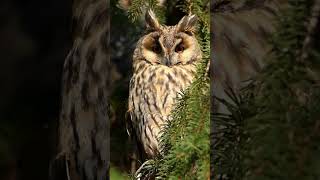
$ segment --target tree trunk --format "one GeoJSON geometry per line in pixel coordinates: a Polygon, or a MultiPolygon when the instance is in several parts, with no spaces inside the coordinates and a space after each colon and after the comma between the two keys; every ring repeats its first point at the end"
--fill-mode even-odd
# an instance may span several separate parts
{"type": "Polygon", "coordinates": [[[60,117],[58,127],[58,143],[57,148],[58,152],[55,159],[50,165],[50,179],[59,180],[65,179],[72,180],[101,180],[108,179],[109,159],[109,96],[108,90],[110,83],[109,75],[110,69],[109,46],[109,33],[110,27],[109,4],[109,0],[73,0],[73,25],[72,23],[74,41],[73,46],[65,60],[62,83],[62,103],[60,117]]]}

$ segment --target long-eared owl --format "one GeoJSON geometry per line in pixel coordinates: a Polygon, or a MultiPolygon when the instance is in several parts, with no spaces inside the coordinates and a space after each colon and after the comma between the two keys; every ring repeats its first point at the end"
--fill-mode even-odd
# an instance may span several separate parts
{"type": "Polygon", "coordinates": [[[161,148],[159,144],[159,138],[161,135],[161,128],[170,118],[171,111],[172,111],[179,95],[192,83],[196,70],[196,65],[202,57],[200,47],[195,36],[197,17],[193,15],[184,16],[177,25],[171,26],[161,25],[153,12],[149,10],[145,17],[147,29],[147,34],[140,38],[133,55],[133,75],[130,81],[128,107],[131,118],[131,123],[138,140],[142,146],[144,151],[149,158],[156,156],[160,152],[161,148]]]}

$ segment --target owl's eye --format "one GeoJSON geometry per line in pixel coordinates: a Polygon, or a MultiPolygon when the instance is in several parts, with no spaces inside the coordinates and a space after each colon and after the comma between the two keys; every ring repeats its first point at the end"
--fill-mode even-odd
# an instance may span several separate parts
{"type": "Polygon", "coordinates": [[[184,51],[185,49],[183,44],[181,42],[178,46],[177,44],[177,48],[176,46],[175,51],[179,53],[180,52],[184,51]]]}
{"type": "Polygon", "coordinates": [[[152,51],[158,54],[161,53],[161,49],[159,44],[154,44],[156,45],[152,46],[152,51]]]}

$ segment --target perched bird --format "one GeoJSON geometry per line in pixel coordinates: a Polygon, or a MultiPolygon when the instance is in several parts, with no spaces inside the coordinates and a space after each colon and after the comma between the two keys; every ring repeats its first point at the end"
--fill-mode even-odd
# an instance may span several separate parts
{"type": "Polygon", "coordinates": [[[183,91],[192,83],[196,70],[196,65],[202,57],[202,52],[195,36],[197,17],[193,15],[184,16],[177,25],[171,26],[161,25],[153,12],[150,9],[146,14],[145,19],[147,27],[147,34],[141,37],[137,44],[136,48],[133,55],[133,74],[130,81],[128,111],[131,117],[130,123],[139,143],[143,149],[143,153],[149,158],[155,157],[161,150],[159,143],[159,138],[161,135],[161,128],[169,120],[173,109],[179,95],[183,91]]]}

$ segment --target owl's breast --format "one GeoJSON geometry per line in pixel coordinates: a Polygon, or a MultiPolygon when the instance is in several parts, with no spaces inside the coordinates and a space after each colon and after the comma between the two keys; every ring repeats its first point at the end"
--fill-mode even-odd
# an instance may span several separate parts
{"type": "Polygon", "coordinates": [[[166,123],[170,116],[170,114],[179,96],[192,82],[196,69],[194,65],[189,65],[170,67],[159,65],[156,66],[148,64],[142,64],[140,67],[138,63],[138,66],[134,66],[134,73],[130,81],[129,102],[129,109],[136,132],[141,141],[146,152],[151,157],[156,154],[159,150],[158,138],[161,133],[161,126],[166,123]]]}
{"type": "Polygon", "coordinates": [[[132,95],[135,101],[135,107],[140,108],[142,112],[146,113],[159,114],[163,116],[168,116],[170,113],[177,99],[181,94],[191,83],[193,79],[195,71],[195,65],[189,65],[170,67],[165,66],[161,65],[156,66],[152,65],[148,65],[142,70],[134,74],[131,80],[131,87],[132,95]]]}

